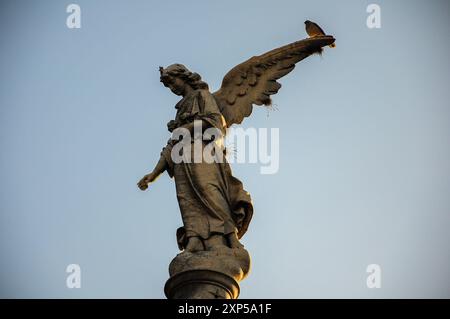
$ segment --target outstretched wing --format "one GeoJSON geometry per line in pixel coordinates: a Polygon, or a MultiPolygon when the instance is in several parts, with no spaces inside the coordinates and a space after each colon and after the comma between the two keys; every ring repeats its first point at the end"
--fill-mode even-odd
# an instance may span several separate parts
{"type": "Polygon", "coordinates": [[[298,41],[270,51],[260,56],[255,56],[231,69],[225,76],[222,82],[221,88],[213,94],[226,121],[229,128],[233,123],[240,124],[243,119],[251,114],[253,104],[270,106],[271,102],[270,95],[276,94],[282,85],[276,81],[290,72],[294,69],[296,63],[302,60],[312,54],[322,52],[322,47],[332,44],[336,40],[331,36],[319,36],[298,41]]]}

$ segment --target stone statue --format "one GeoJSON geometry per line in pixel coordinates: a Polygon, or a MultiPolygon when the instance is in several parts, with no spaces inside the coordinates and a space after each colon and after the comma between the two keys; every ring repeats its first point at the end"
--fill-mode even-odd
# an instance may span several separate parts
{"type": "Polygon", "coordinates": [[[332,36],[317,36],[289,44],[252,58],[236,66],[225,75],[220,90],[210,94],[208,84],[201,80],[200,75],[187,69],[184,65],[174,64],[164,68],[160,67],[160,81],[175,94],[183,97],[176,105],[176,117],[167,124],[169,131],[173,133],[181,129],[193,136],[184,146],[189,146],[195,142],[198,147],[185,147],[179,153],[180,135],[174,138],[174,134],[163,149],[159,160],[152,172],[144,176],[138,183],[139,189],[144,190],[165,171],[174,179],[176,186],[176,193],[184,227],[177,229],[177,241],[179,247],[183,252],[174,259],[170,267],[171,278],[166,285],[166,293],[169,298],[236,298],[239,290],[237,283],[247,275],[250,265],[250,257],[239,240],[246,232],[253,214],[253,208],[250,194],[245,191],[241,182],[233,175],[224,155],[226,151],[221,141],[226,134],[227,128],[234,124],[239,124],[252,113],[253,104],[271,106],[270,95],[276,94],[282,85],[276,81],[292,71],[297,63],[312,54],[322,52],[322,47],[333,44],[335,40],[332,36]],[[198,151],[202,154],[211,142],[215,146],[212,157],[221,160],[205,161],[192,161],[198,151]],[[217,134],[205,138],[205,131],[212,128],[216,130],[217,134]],[[195,134],[196,125],[201,125],[200,134],[195,134]],[[180,156],[182,160],[174,161],[174,153],[180,156]]]}

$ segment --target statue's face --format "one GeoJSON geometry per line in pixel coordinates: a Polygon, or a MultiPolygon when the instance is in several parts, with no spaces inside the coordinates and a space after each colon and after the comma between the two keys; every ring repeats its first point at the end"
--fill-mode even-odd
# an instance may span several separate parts
{"type": "Polygon", "coordinates": [[[180,78],[171,76],[165,78],[163,84],[171,90],[174,94],[179,95],[183,95],[185,91],[186,84],[185,81],[180,78]]]}

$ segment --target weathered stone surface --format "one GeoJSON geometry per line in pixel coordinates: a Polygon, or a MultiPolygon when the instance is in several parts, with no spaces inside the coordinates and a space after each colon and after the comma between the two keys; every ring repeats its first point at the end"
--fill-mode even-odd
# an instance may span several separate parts
{"type": "Polygon", "coordinates": [[[223,273],[231,277],[237,281],[243,280],[249,272],[251,263],[250,256],[247,250],[242,248],[237,248],[233,249],[227,248],[221,248],[221,249],[210,251],[200,251],[195,253],[185,252],[179,254],[171,261],[169,268],[169,274],[172,276],[184,271],[195,270],[201,270],[205,269],[223,273]]]}
{"type": "Polygon", "coordinates": [[[247,250],[240,248],[224,248],[208,251],[201,251],[193,253],[189,252],[184,252],[177,255],[170,264],[169,269],[170,278],[166,284],[165,293],[168,298],[184,298],[188,299],[209,298],[234,299],[238,297],[239,293],[239,282],[245,278],[249,272],[251,261],[247,250]]]}

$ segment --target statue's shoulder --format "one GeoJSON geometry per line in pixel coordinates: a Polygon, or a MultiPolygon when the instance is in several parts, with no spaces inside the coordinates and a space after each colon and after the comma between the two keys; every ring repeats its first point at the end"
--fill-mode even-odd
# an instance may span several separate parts
{"type": "Polygon", "coordinates": [[[194,91],[194,95],[198,98],[204,100],[208,100],[212,98],[213,96],[209,90],[205,88],[201,88],[203,89],[197,89],[194,91]]]}

